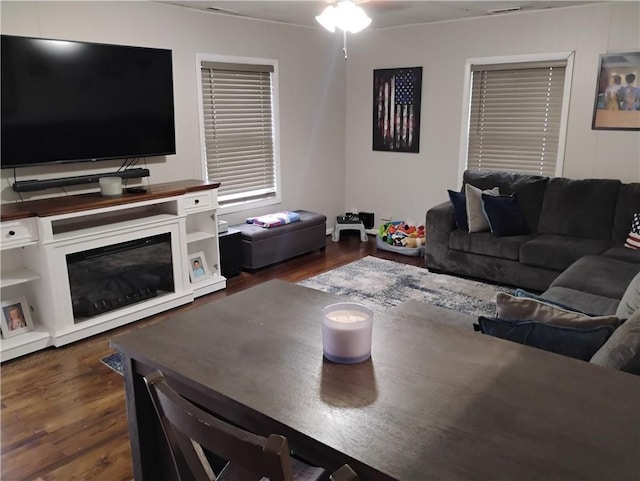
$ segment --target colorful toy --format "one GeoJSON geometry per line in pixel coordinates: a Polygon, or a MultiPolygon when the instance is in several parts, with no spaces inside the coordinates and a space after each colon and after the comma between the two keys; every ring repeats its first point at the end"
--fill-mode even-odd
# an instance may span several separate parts
{"type": "Polygon", "coordinates": [[[425,241],[425,229],[422,225],[417,227],[409,224],[404,221],[391,221],[380,226],[378,236],[382,241],[392,246],[405,247],[418,247],[424,245],[425,241]]]}

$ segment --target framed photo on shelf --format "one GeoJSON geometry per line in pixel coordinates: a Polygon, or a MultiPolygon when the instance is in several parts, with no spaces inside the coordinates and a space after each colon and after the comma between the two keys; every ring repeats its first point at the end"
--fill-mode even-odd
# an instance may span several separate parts
{"type": "Polygon", "coordinates": [[[596,92],[592,124],[592,130],[640,130],[640,91],[638,73],[640,69],[640,52],[625,52],[623,53],[608,53],[600,56],[600,64],[596,81],[596,92]]]}
{"type": "Polygon", "coordinates": [[[34,326],[30,313],[29,306],[25,297],[22,297],[18,299],[2,301],[0,305],[2,309],[2,318],[0,326],[3,338],[15,336],[33,330],[34,326]]]}
{"type": "Polygon", "coordinates": [[[211,276],[211,272],[209,269],[205,256],[203,252],[196,252],[198,253],[189,254],[189,267],[190,279],[192,283],[201,281],[211,276]]]}

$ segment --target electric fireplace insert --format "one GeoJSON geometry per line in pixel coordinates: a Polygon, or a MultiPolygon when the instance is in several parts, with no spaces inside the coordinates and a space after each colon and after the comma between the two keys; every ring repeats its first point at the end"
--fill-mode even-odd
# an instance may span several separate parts
{"type": "Polygon", "coordinates": [[[171,247],[171,233],[158,235],[66,255],[74,318],[76,323],[86,320],[94,316],[164,294],[174,292],[173,265],[171,247]]]}

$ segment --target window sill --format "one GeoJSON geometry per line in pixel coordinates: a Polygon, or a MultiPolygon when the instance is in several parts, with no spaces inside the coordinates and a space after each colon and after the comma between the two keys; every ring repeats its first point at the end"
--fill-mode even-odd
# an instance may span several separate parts
{"type": "Polygon", "coordinates": [[[273,198],[250,201],[241,202],[224,206],[221,206],[218,210],[218,214],[222,215],[251,210],[261,207],[272,205],[281,204],[281,199],[279,195],[273,198]]]}

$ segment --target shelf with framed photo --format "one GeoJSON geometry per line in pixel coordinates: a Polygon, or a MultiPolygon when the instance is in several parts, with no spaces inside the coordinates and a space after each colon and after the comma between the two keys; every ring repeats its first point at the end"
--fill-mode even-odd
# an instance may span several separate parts
{"type": "Polygon", "coordinates": [[[215,291],[226,286],[226,278],[221,274],[216,211],[217,203],[216,192],[199,192],[189,196],[185,196],[183,205],[186,216],[186,230],[187,250],[189,263],[187,267],[192,288],[195,298],[215,291]]]}
{"type": "Polygon", "coordinates": [[[40,349],[50,345],[50,331],[43,326],[35,325],[31,315],[32,305],[28,303],[27,298],[23,296],[17,298],[7,299],[3,299],[0,305],[1,316],[0,323],[0,329],[2,336],[2,350],[1,348],[2,361],[40,349]]]}
{"type": "Polygon", "coordinates": [[[25,218],[2,222],[2,241],[0,253],[0,283],[1,287],[0,330],[2,337],[0,341],[0,362],[39,350],[51,345],[51,336],[48,328],[39,321],[37,300],[38,282],[40,278],[37,250],[38,234],[37,226],[33,219],[25,218]]]}
{"type": "Polygon", "coordinates": [[[0,305],[2,309],[2,317],[0,323],[0,328],[3,338],[9,338],[33,330],[34,327],[30,312],[30,308],[24,296],[18,299],[3,300],[0,305]]]}
{"type": "Polygon", "coordinates": [[[218,263],[210,265],[204,251],[197,251],[188,254],[189,267],[189,278],[196,297],[212,292],[217,289],[218,284],[227,280],[219,273],[219,267],[218,263]]]}

